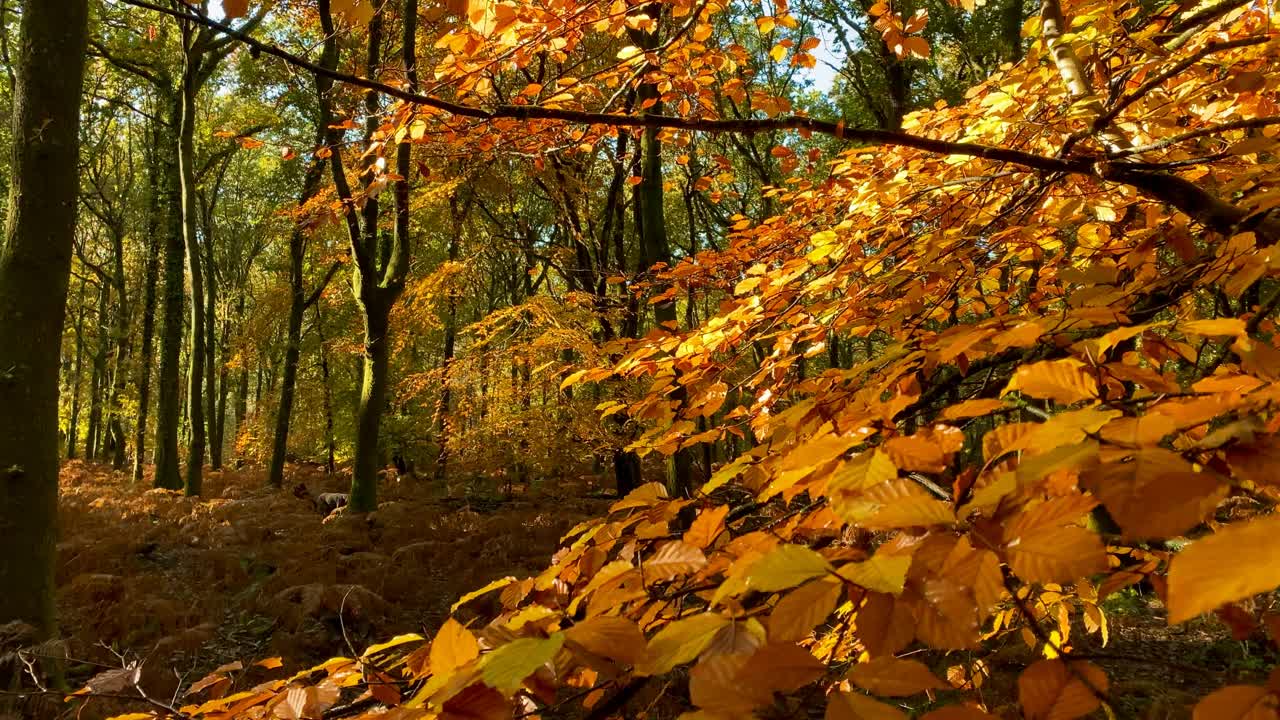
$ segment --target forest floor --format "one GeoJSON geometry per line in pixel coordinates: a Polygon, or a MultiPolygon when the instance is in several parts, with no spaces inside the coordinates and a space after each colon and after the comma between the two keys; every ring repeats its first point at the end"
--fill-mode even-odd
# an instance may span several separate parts
{"type": "MultiPolygon", "coordinates": [[[[321,491],[344,491],[342,475],[330,478],[309,465],[289,466],[284,490],[266,488],[262,470],[208,472],[202,499],[132,485],[123,473],[74,461],[63,467],[58,574],[60,623],[68,656],[67,683],[75,688],[105,669],[142,661],[142,683],[154,697],[167,698],[224,663],[243,661],[245,683],[254,684],[406,632],[435,633],[457,597],[505,575],[532,576],[546,567],[564,532],[580,521],[606,512],[611,500],[587,479],[521,488],[511,498],[494,491],[463,499],[428,481],[389,482],[381,488],[381,509],[366,517],[338,513],[327,520],[287,489],[302,481],[321,491]],[[250,664],[268,657],[283,657],[284,670],[270,670],[250,664]]],[[[1130,589],[1113,595],[1105,605],[1111,634],[1106,646],[1081,630],[1072,633],[1076,649],[1107,670],[1117,717],[1150,720],[1184,718],[1194,700],[1225,684],[1261,681],[1280,656],[1265,639],[1234,640],[1228,627],[1214,616],[1169,628],[1159,601],[1130,589]]],[[[981,657],[989,674],[980,693],[1001,717],[1016,717],[1016,672],[1034,659],[1015,633],[981,655],[916,654],[943,677],[949,667],[981,657]]],[[[86,709],[48,699],[38,707],[30,705],[21,717],[73,716],[87,720],[138,707],[96,700],[86,709]]],[[[493,615],[492,594],[457,611],[460,618],[493,615]]]]}
{"type": "MultiPolygon", "coordinates": [[[[59,560],[57,570],[59,623],[69,657],[67,682],[74,688],[106,668],[142,659],[143,683],[155,697],[166,697],[223,663],[283,657],[285,671],[294,671],[336,655],[350,655],[375,642],[406,632],[434,633],[458,596],[501,577],[535,575],[548,565],[562,535],[576,523],[607,511],[609,503],[588,480],[555,483],[553,494],[538,484],[507,497],[498,492],[451,498],[446,488],[424,480],[382,483],[379,510],[365,517],[337,513],[327,519],[288,490],[301,481],[322,492],[344,492],[347,479],[303,464],[287,468],[284,489],[267,488],[263,470],[207,472],[202,498],[185,498],[179,493],[133,486],[126,474],[74,460],[64,466],[61,477],[59,560]]],[[[458,611],[459,617],[485,613],[484,599],[458,611]]]]}

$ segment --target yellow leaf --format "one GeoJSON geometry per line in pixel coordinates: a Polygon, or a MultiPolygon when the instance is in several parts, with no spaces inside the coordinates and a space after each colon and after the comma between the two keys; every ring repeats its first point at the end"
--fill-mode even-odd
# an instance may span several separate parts
{"type": "Polygon", "coordinates": [[[1168,622],[1179,623],[1227,603],[1280,587],[1280,514],[1231,525],[1216,533],[1194,542],[1172,559],[1168,579],[1168,622]]]}
{"type": "Polygon", "coordinates": [[[950,505],[935,498],[917,484],[909,479],[900,479],[880,484],[852,498],[832,498],[833,510],[849,523],[873,530],[880,530],[954,523],[955,517],[950,505]]]}
{"type": "Polygon", "coordinates": [[[450,606],[450,613],[455,612],[458,608],[467,603],[492,591],[503,588],[513,583],[517,580],[514,576],[508,576],[489,583],[483,587],[465,594],[450,606]]]}
{"type": "Polygon", "coordinates": [[[644,635],[632,620],[616,616],[598,616],[584,620],[563,631],[567,640],[583,647],[589,652],[627,664],[635,664],[643,659],[647,645],[644,635]]]}
{"type": "Polygon", "coordinates": [[[761,591],[774,591],[792,588],[813,578],[823,575],[832,569],[830,563],[818,553],[810,548],[794,544],[781,544],[755,562],[746,573],[746,581],[749,588],[761,591]]]}
{"type": "Polygon", "coordinates": [[[1020,367],[1008,384],[1002,394],[1006,394],[1015,390],[1034,398],[1047,398],[1063,404],[1069,404],[1088,399],[1096,399],[1098,395],[1098,387],[1096,379],[1082,362],[1074,359],[1066,359],[1054,361],[1046,361],[1020,367]]]}
{"type": "Polygon", "coordinates": [[[768,636],[771,642],[793,642],[805,639],[817,625],[823,622],[830,616],[843,592],[842,586],[829,578],[821,578],[803,585],[786,595],[774,608],[768,620],[768,636]]]}
{"type": "Polygon", "coordinates": [[[466,628],[450,617],[440,629],[432,643],[429,658],[430,668],[434,675],[445,676],[479,656],[479,645],[474,635],[466,628]]]}
{"type": "Polygon", "coordinates": [[[644,560],[642,567],[646,582],[663,581],[690,574],[706,566],[707,558],[700,549],[677,540],[665,544],[652,556],[644,560]]]}
{"type": "Polygon", "coordinates": [[[1071,720],[1088,714],[1100,706],[1099,694],[1105,694],[1108,686],[1107,678],[1104,672],[1092,664],[1081,661],[1072,662],[1069,669],[1065,661],[1055,659],[1036,662],[1024,671],[1018,681],[1018,696],[1027,720],[1071,720]]]}
{"type": "Polygon", "coordinates": [[[1178,323],[1178,328],[1184,332],[1197,335],[1208,336],[1237,336],[1246,334],[1246,322],[1238,318],[1221,318],[1206,320],[1195,320],[1178,323]]]}
{"type": "Polygon", "coordinates": [[[702,613],[670,623],[648,641],[644,660],[635,667],[636,675],[656,675],[665,673],[677,666],[695,659],[712,641],[718,632],[732,621],[713,613],[702,613]]]}
{"type": "Polygon", "coordinates": [[[916,694],[929,689],[944,689],[948,686],[932,674],[925,665],[918,661],[885,656],[855,665],[849,673],[849,679],[859,686],[875,695],[894,697],[904,697],[916,694]]]}
{"type": "Polygon", "coordinates": [[[756,24],[758,29],[761,34],[766,34],[772,32],[776,26],[776,19],[771,16],[764,16],[756,19],[756,24]]]}
{"type": "Polygon", "coordinates": [[[770,57],[775,61],[780,62],[785,58],[788,49],[780,43],[774,45],[769,52],[770,57]]]}
{"type": "Polygon", "coordinates": [[[828,484],[828,492],[857,492],[871,488],[897,478],[899,470],[883,451],[877,449],[859,454],[847,461],[842,462],[831,474],[828,484]]]}
{"type": "Polygon", "coordinates": [[[830,694],[824,720],[907,720],[908,716],[897,708],[875,700],[856,692],[839,692],[830,694]]]}
{"type": "Polygon", "coordinates": [[[962,402],[946,408],[941,415],[941,420],[955,420],[981,416],[1005,408],[1006,404],[1002,400],[994,399],[977,399],[962,402]]]}
{"type": "Polygon", "coordinates": [[[563,633],[556,633],[548,638],[520,638],[500,647],[491,653],[486,654],[483,663],[482,678],[487,685],[509,695],[522,687],[525,679],[551,660],[566,640],[563,633]]]}
{"type": "Polygon", "coordinates": [[[911,562],[910,555],[893,555],[885,553],[878,553],[864,562],[850,563],[840,567],[837,573],[841,578],[872,591],[896,595],[902,592],[911,562]]]}
{"type": "MultiPolygon", "coordinates": [[[[415,633],[409,633],[396,636],[388,641],[370,646],[364,651],[363,658],[368,658],[386,650],[405,644],[415,642],[424,642],[425,638],[415,633]]],[[[272,658],[272,659],[261,661],[257,665],[270,668],[282,666],[280,658],[272,658]],[[274,661],[274,665],[269,665],[265,664],[274,661]]]]}
{"type": "Polygon", "coordinates": [[[1231,685],[1219,689],[1202,699],[1193,710],[1192,720],[1275,720],[1277,715],[1275,698],[1267,688],[1253,685],[1231,685]]]}

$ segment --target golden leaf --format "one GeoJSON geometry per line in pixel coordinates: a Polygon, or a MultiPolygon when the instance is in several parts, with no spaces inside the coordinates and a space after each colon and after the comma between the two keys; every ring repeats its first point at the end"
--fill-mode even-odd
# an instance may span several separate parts
{"type": "Polygon", "coordinates": [[[668,580],[695,572],[708,564],[706,557],[700,549],[677,540],[665,544],[652,556],[644,560],[642,568],[646,581],[653,582],[668,580]]]}
{"type": "Polygon", "coordinates": [[[1069,404],[1098,397],[1098,387],[1096,379],[1085,364],[1073,358],[1054,361],[1046,361],[1019,367],[1002,394],[1006,394],[1016,390],[1030,397],[1050,399],[1063,404],[1069,404]]]}
{"type": "Polygon", "coordinates": [[[1278,717],[1276,696],[1265,687],[1249,685],[1231,685],[1219,689],[1207,696],[1197,703],[1193,711],[1192,720],[1274,720],[1278,717]]]}
{"type": "Polygon", "coordinates": [[[829,578],[820,578],[803,585],[786,595],[774,608],[768,620],[768,638],[773,642],[799,641],[807,637],[814,628],[830,616],[843,592],[842,586],[829,578]]]}
{"type": "Polygon", "coordinates": [[[709,645],[719,631],[732,621],[711,612],[696,615],[678,620],[665,627],[649,640],[643,661],[636,665],[635,673],[639,675],[656,675],[664,673],[677,666],[693,660],[709,645]]]}
{"type": "Polygon", "coordinates": [[[1211,513],[1226,490],[1216,475],[1207,469],[1198,470],[1176,453],[1160,448],[1150,448],[1135,453],[1131,461],[1106,463],[1084,472],[1081,477],[1081,486],[1091,491],[1104,505],[1126,534],[1135,537],[1173,538],[1201,522],[1211,513]]]}
{"type": "Polygon", "coordinates": [[[830,563],[814,550],[804,546],[793,544],[782,544],[772,550],[751,565],[746,574],[746,584],[752,589],[763,591],[773,591],[789,589],[832,570],[830,563]]]}
{"type": "Polygon", "coordinates": [[[627,664],[635,664],[643,659],[647,645],[645,637],[636,624],[629,619],[615,616],[597,616],[585,620],[570,627],[564,631],[566,639],[570,642],[581,646],[591,653],[627,664]]]}
{"type": "Polygon", "coordinates": [[[911,564],[911,557],[906,555],[893,555],[886,553],[878,553],[866,561],[846,564],[839,568],[837,574],[844,579],[872,591],[897,595],[902,592],[908,570],[911,564]]]}
{"type": "Polygon", "coordinates": [[[1280,514],[1235,524],[1189,545],[1171,561],[1168,579],[1168,622],[1179,623],[1227,603],[1280,587],[1280,514]]]}
{"type": "Polygon", "coordinates": [[[429,657],[430,667],[434,675],[445,676],[479,656],[479,645],[474,635],[466,628],[450,617],[439,630],[432,643],[429,657]]]}

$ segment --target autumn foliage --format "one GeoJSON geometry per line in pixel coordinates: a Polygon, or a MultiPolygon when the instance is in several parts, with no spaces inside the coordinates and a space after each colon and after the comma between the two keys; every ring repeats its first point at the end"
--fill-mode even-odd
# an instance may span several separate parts
{"type": "MultiPolygon", "coordinates": [[[[792,117],[784,99],[735,80],[714,89],[807,136],[780,135],[772,154],[790,174],[765,193],[778,212],[760,222],[735,214],[726,246],[670,263],[626,288],[651,305],[668,299],[712,309],[693,326],[658,326],[640,339],[600,338],[593,321],[619,322],[626,310],[590,302],[550,309],[538,300],[496,312],[469,329],[475,341],[445,376],[407,376],[404,398],[517,356],[551,391],[539,398],[513,374],[506,407],[466,404],[453,419],[455,458],[477,472],[525,459],[553,468],[574,452],[553,444],[572,441],[599,454],[630,449],[655,466],[681,450],[716,447],[715,464],[690,498],[650,481],[568,532],[549,566],[532,577],[503,579],[459,598],[454,609],[493,593],[500,609],[487,625],[448,620],[433,637],[406,634],[259,686],[228,689],[220,671],[198,685],[226,691],[174,708],[189,718],[475,718],[615,716],[655,678],[688,695],[690,720],[751,716],[891,720],[918,710],[926,720],[992,719],[967,652],[1003,642],[1021,642],[1038,657],[1015,671],[1018,711],[1029,720],[1063,720],[1113,711],[1108,673],[1073,648],[1082,632],[1106,644],[1105,598],[1137,583],[1154,588],[1174,625],[1213,611],[1273,634],[1280,621],[1232,605],[1280,586],[1280,519],[1270,513],[1280,476],[1280,349],[1276,345],[1277,148],[1280,54],[1270,7],[1233,2],[1199,13],[1086,0],[1046,7],[1023,27],[1026,55],[968,91],[964,100],[907,115],[900,131],[873,136],[792,117]],[[945,679],[907,651],[926,649],[956,669],[945,679]]],[[[586,153],[649,121],[678,152],[701,129],[721,130],[708,89],[741,49],[712,32],[717,3],[651,3],[681,28],[658,50],[628,45],[596,76],[531,83],[504,104],[489,107],[486,63],[531,67],[540,53],[563,60],[656,21],[628,4],[508,0],[469,5],[469,23],[437,39],[439,75],[471,118],[409,99],[392,110],[383,135],[486,157],[558,146],[586,153]],[[612,103],[614,88],[644,78],[670,116],[623,115],[612,103]]],[[[1224,686],[1193,706],[1196,720],[1275,718],[1280,678],[1265,684],[1224,686]]],[[[903,58],[941,52],[918,36],[928,17],[896,15],[881,3],[875,27],[903,58]]],[[[784,35],[792,18],[781,4],[755,30],[779,35],[771,59],[805,67],[814,45],[784,35]]],[[[728,193],[730,179],[708,171],[698,191],[728,193]]],[[[337,11],[357,15],[363,3],[333,1],[337,11]]],[[[167,715],[151,707],[131,718],[167,715]]]]}

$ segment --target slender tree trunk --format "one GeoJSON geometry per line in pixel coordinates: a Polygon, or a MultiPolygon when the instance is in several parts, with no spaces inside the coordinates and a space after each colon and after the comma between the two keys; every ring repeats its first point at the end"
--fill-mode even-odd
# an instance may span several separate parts
{"type": "Polygon", "coordinates": [[[75,357],[71,388],[71,411],[66,446],[67,460],[76,459],[79,434],[79,418],[81,407],[81,394],[83,363],[83,338],[85,310],[84,306],[86,283],[81,279],[78,292],[77,311],[75,331],[75,357]]]}
{"type": "Polygon", "coordinates": [[[208,448],[211,470],[220,470],[222,461],[221,433],[217,425],[218,368],[217,353],[218,348],[217,337],[216,308],[218,289],[216,271],[214,264],[213,245],[214,240],[212,220],[205,225],[204,240],[203,280],[205,285],[204,310],[204,323],[205,335],[204,342],[205,356],[204,360],[206,397],[208,404],[206,411],[208,448]]]}
{"type": "Polygon", "coordinates": [[[194,66],[200,58],[187,37],[193,30],[184,27],[184,42],[187,46],[182,82],[178,161],[181,193],[182,229],[191,288],[191,320],[188,365],[187,415],[190,434],[184,488],[185,495],[196,496],[201,493],[206,439],[204,411],[205,341],[204,287],[197,233],[194,139],[197,85],[194,66]]]}
{"type": "Polygon", "coordinates": [[[0,549],[0,625],[17,619],[32,624],[43,637],[55,631],[54,582],[58,488],[58,376],[77,207],[79,110],[87,25],[87,0],[30,0],[24,4],[17,58],[19,67],[12,109],[12,172],[6,228],[0,255],[0,408],[0,549]]]}
{"type": "Polygon", "coordinates": [[[142,333],[136,381],[138,389],[138,412],[135,433],[135,452],[133,470],[133,481],[138,482],[142,481],[146,444],[146,435],[149,413],[157,291],[161,242],[160,237],[163,227],[163,205],[161,196],[163,185],[161,165],[157,156],[162,130],[155,122],[150,133],[151,142],[148,152],[148,195],[146,236],[147,248],[143,285],[144,295],[142,333]]]}
{"type": "Polygon", "coordinates": [[[112,231],[114,261],[113,266],[113,277],[117,293],[117,306],[113,333],[115,345],[111,366],[111,390],[108,402],[108,415],[107,430],[110,437],[111,458],[113,470],[124,470],[127,457],[121,400],[126,388],[126,373],[130,347],[130,316],[124,265],[124,227],[118,227],[112,231]]]}
{"type": "Polygon", "coordinates": [[[185,254],[181,207],[181,184],[177,162],[178,141],[173,129],[182,113],[176,104],[180,99],[171,97],[169,105],[170,128],[163,132],[165,142],[160,161],[163,171],[164,205],[167,209],[164,236],[164,293],[159,374],[157,387],[158,399],[156,426],[154,487],[179,490],[183,486],[179,463],[179,435],[182,399],[180,377],[185,284],[183,267],[185,254]]]}
{"type": "Polygon", "coordinates": [[[226,433],[227,407],[229,395],[229,344],[230,326],[225,312],[219,337],[219,349],[217,383],[218,388],[215,400],[216,408],[214,412],[216,436],[213,440],[214,446],[219,449],[215,467],[221,469],[223,455],[226,449],[226,433]]]}
{"type": "MultiPolygon", "coordinates": [[[[290,307],[287,321],[286,342],[282,376],[280,401],[277,411],[272,455],[269,467],[268,481],[271,486],[280,487],[283,483],[283,472],[295,392],[297,370],[299,362],[303,316],[309,300],[305,297],[304,270],[308,227],[306,218],[300,217],[295,220],[290,239],[290,307]]],[[[298,203],[299,210],[303,209],[320,190],[324,175],[325,159],[316,153],[308,162],[298,203]]],[[[316,146],[323,146],[332,118],[330,93],[331,83],[317,81],[318,110],[315,122],[314,136],[316,146]]]]}
{"type": "MultiPolygon", "coordinates": [[[[665,222],[664,189],[661,154],[662,148],[656,128],[646,128],[641,137],[641,181],[636,187],[636,201],[638,206],[641,266],[646,269],[659,262],[671,263],[670,245],[665,222]]],[[[693,490],[691,448],[682,448],[674,453],[668,463],[667,489],[673,497],[691,497],[693,490]]],[[[655,324],[673,329],[677,321],[677,308],[674,300],[655,304],[653,314],[655,324]]],[[[651,83],[645,83],[640,87],[639,98],[642,103],[654,100],[649,112],[662,113],[662,104],[655,86],[651,83]]],[[[657,33],[635,31],[632,38],[643,48],[655,48],[658,40],[657,33]]],[[[672,400],[683,403],[685,391],[682,385],[672,393],[672,400]]],[[[655,17],[662,11],[659,6],[648,6],[655,17]]]]}
{"type": "MultiPolygon", "coordinates": [[[[249,368],[243,354],[239,366],[239,371],[236,394],[236,401],[234,411],[235,420],[233,442],[237,444],[248,413],[249,383],[249,368]]],[[[237,303],[237,307],[235,315],[237,326],[243,321],[245,304],[245,290],[241,287],[237,303]]]]}
{"type": "Polygon", "coordinates": [[[336,448],[330,366],[329,365],[323,314],[319,304],[314,304],[314,311],[319,345],[320,365],[322,374],[323,392],[323,409],[325,417],[327,459],[326,464],[327,474],[332,475],[336,470],[335,456],[336,448]]]}
{"type": "Polygon", "coordinates": [[[93,372],[90,385],[90,407],[84,456],[86,460],[98,460],[101,446],[99,442],[102,428],[102,405],[109,340],[107,317],[107,309],[109,304],[110,290],[109,284],[103,281],[100,286],[95,324],[97,328],[97,334],[93,357],[93,372]]]}
{"type": "MultiPolygon", "coordinates": [[[[444,481],[447,475],[449,432],[449,419],[452,408],[451,372],[456,350],[458,296],[455,289],[449,288],[444,328],[442,368],[442,388],[436,422],[438,436],[439,452],[435,476],[438,481],[444,481]]],[[[451,233],[448,246],[448,260],[450,264],[457,263],[463,223],[470,204],[469,200],[461,203],[456,191],[450,198],[451,233]]]]}

